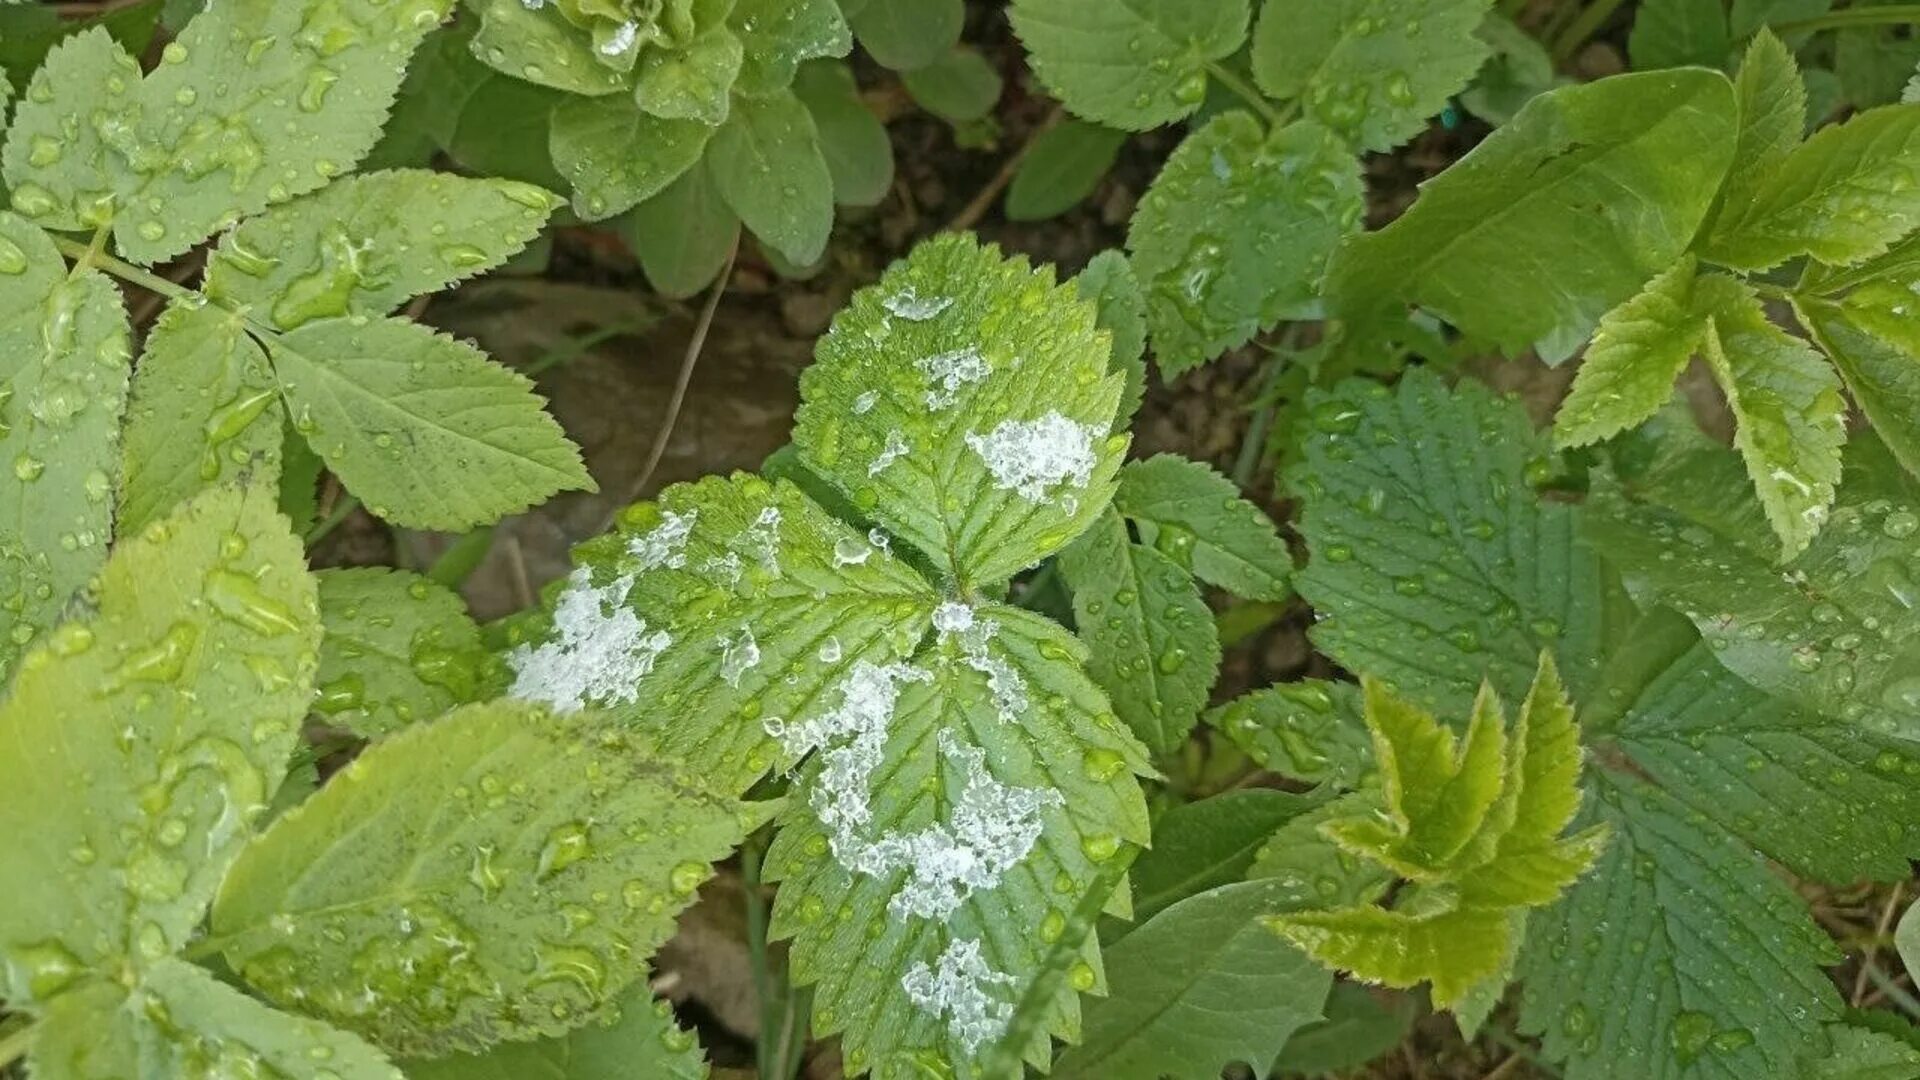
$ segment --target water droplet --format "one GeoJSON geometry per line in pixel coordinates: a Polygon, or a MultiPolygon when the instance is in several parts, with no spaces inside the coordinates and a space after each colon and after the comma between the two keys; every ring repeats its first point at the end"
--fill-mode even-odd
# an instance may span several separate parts
{"type": "Polygon", "coordinates": [[[590,856],[592,852],[588,826],[580,822],[569,822],[554,828],[549,834],[540,854],[535,876],[544,882],[567,867],[590,856]]]}
{"type": "Polygon", "coordinates": [[[684,896],[693,893],[709,875],[709,867],[703,863],[688,861],[677,864],[670,873],[669,884],[674,893],[684,896]]]}

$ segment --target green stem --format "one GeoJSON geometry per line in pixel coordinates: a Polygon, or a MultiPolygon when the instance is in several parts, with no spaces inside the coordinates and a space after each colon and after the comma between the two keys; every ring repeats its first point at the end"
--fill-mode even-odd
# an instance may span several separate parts
{"type": "Polygon", "coordinates": [[[778,1004],[774,1001],[766,938],[767,919],[764,900],[760,892],[762,853],[756,841],[751,839],[740,848],[751,979],[760,1009],[760,1037],[756,1052],[759,1075],[765,1080],[775,1078],[778,1041],[773,1037],[779,1014],[778,1004]]]}
{"type": "Polygon", "coordinates": [[[114,276],[172,300],[184,300],[199,295],[194,291],[68,237],[54,236],[53,240],[59,250],[77,263],[96,267],[114,276]]]}
{"type": "Polygon", "coordinates": [[[27,1053],[35,1029],[34,1025],[30,1024],[0,1039],[0,1070],[4,1070],[27,1053]]]}
{"type": "Polygon", "coordinates": [[[1920,1000],[1916,1000],[1913,994],[1897,984],[1875,964],[1869,962],[1863,969],[1871,982],[1891,1000],[1912,1018],[1920,1019],[1920,1000]]]}
{"type": "Polygon", "coordinates": [[[1593,0],[1555,37],[1551,53],[1556,65],[1563,63],[1579,51],[1622,5],[1625,0],[1593,0]]]}
{"type": "Polygon", "coordinates": [[[1774,24],[1769,28],[1778,36],[1814,32],[1831,29],[1839,29],[1910,23],[1920,23],[1920,3],[1874,7],[1854,7],[1807,19],[1774,24]]]}
{"type": "Polygon", "coordinates": [[[360,500],[353,495],[347,495],[338,501],[332,512],[323,520],[308,530],[303,539],[306,546],[311,547],[317,544],[336,528],[361,505],[360,500]]]}
{"type": "Polygon", "coordinates": [[[1244,101],[1257,112],[1273,127],[1277,128],[1285,124],[1290,118],[1290,111],[1284,113],[1265,98],[1257,89],[1220,63],[1210,61],[1206,66],[1207,74],[1244,101]]]}

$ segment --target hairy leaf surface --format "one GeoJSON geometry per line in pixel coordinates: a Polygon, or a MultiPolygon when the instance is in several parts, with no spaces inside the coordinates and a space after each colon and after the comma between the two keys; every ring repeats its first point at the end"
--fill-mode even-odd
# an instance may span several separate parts
{"type": "Polygon", "coordinates": [[[97,614],[59,627],[24,663],[0,709],[0,827],[31,842],[9,845],[0,856],[0,944],[12,1002],[43,1002],[88,972],[113,976],[182,947],[284,773],[309,698],[319,631],[312,583],[304,571],[304,552],[275,511],[269,486],[210,491],[118,548],[101,574],[97,614]]]}
{"type": "Polygon", "coordinates": [[[233,969],[270,998],[360,1033],[396,1054],[418,1056],[480,1050],[498,1041],[560,1035],[586,1018],[606,1013],[643,967],[718,860],[764,817],[758,808],[717,795],[639,738],[587,714],[556,718],[529,704],[470,705],[375,744],[310,799],[281,818],[236,862],[214,907],[213,928],[233,969]]]}

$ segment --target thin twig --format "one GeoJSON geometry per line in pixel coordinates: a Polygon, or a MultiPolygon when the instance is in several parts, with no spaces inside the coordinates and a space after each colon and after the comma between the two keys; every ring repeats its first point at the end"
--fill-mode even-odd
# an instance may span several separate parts
{"type": "Polygon", "coordinates": [[[1875,961],[1880,941],[1884,939],[1890,927],[1903,892],[1904,882],[1895,884],[1878,919],[1874,937],[1867,943],[1853,989],[1851,999],[1853,1006],[1857,1008],[1861,1005],[1869,983],[1867,970],[1875,961]]]}
{"type": "Polygon", "coordinates": [[[1066,114],[1063,106],[1056,105],[1039,126],[1032,131],[1020,148],[1005,161],[999,171],[945,227],[945,231],[955,232],[966,231],[977,225],[1000,195],[1010,184],[1042,135],[1054,128],[1063,120],[1066,114]]]}
{"type": "Polygon", "coordinates": [[[729,283],[739,249],[739,239],[737,234],[733,245],[693,329],[661,427],[657,433],[644,466],[621,500],[608,513],[608,526],[621,507],[638,501],[647,488],[665,452],[682,407],[692,375],[702,351],[721,299],[729,283]]]}
{"type": "Polygon", "coordinates": [[[509,568],[515,591],[517,604],[522,608],[531,608],[536,600],[536,595],[530,581],[521,544],[516,536],[507,535],[505,546],[509,568]]]}

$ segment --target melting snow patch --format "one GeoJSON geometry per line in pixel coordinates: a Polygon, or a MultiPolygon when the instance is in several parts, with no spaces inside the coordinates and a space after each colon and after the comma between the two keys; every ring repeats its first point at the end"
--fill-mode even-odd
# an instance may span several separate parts
{"type": "Polygon", "coordinates": [[[690,511],[683,515],[668,511],[663,513],[662,522],[651,531],[629,541],[628,552],[639,560],[639,573],[662,566],[681,570],[686,566],[685,544],[697,520],[697,511],[690,511]]]}
{"type": "Polygon", "coordinates": [[[974,624],[973,610],[965,604],[948,600],[939,605],[932,614],[932,623],[943,635],[962,632],[970,629],[974,624]]]}
{"type": "Polygon", "coordinates": [[[508,656],[516,675],[510,696],[545,703],[561,711],[577,711],[589,704],[622,704],[637,701],[639,681],[651,671],[658,656],[672,643],[666,631],[649,632],[647,624],[624,603],[635,579],[627,574],[602,587],[592,586],[589,568],[577,567],[556,605],[553,618],[554,638],[537,647],[523,645],[508,656]]]}
{"type": "Polygon", "coordinates": [[[1070,420],[1057,411],[1052,411],[1035,421],[1005,420],[985,436],[970,432],[966,437],[967,444],[978,454],[1000,488],[1016,492],[1031,503],[1046,500],[1050,488],[1063,484],[1084,488],[1097,464],[1092,443],[1098,432],[1094,427],[1070,420]]]}
{"type": "Polygon", "coordinates": [[[855,400],[852,407],[853,415],[864,415],[872,410],[877,402],[879,396],[877,391],[869,390],[859,395],[855,400]]]}
{"type": "Polygon", "coordinates": [[[738,553],[728,552],[723,555],[710,557],[702,565],[703,572],[715,578],[722,579],[731,587],[739,582],[744,567],[738,553]]]}
{"type": "Polygon", "coordinates": [[[639,27],[637,21],[629,20],[619,26],[608,40],[600,45],[599,50],[605,56],[621,56],[633,48],[637,39],[639,27]]]}
{"type": "Polygon", "coordinates": [[[898,430],[890,430],[887,435],[885,443],[881,451],[870,465],[868,471],[870,476],[878,475],[895,461],[909,453],[912,448],[898,430]]]}
{"type": "Polygon", "coordinates": [[[864,564],[871,556],[875,549],[872,545],[865,543],[854,537],[842,537],[835,542],[833,561],[836,568],[852,565],[864,564]]]}
{"type": "Polygon", "coordinates": [[[947,297],[933,297],[921,298],[912,286],[906,286],[898,292],[882,300],[882,305],[891,315],[915,322],[921,322],[934,318],[952,306],[954,301],[947,297]]]}
{"type": "Polygon", "coordinates": [[[971,1055],[982,1045],[1003,1035],[1012,1019],[1013,1007],[1009,1001],[997,1000],[990,990],[1014,987],[1014,978],[991,967],[982,957],[979,940],[957,939],[951,941],[932,967],[919,961],[902,978],[901,987],[915,1006],[936,1017],[946,1017],[949,1035],[971,1055]]]}
{"type": "Polygon", "coordinates": [[[770,571],[778,574],[778,559],[779,530],[782,519],[782,512],[777,506],[769,505],[762,510],[754,522],[736,538],[735,545],[744,549],[770,571]]]}
{"type": "Polygon", "coordinates": [[[953,405],[962,386],[983,381],[991,374],[991,368],[977,348],[970,346],[965,349],[936,354],[916,361],[916,365],[934,385],[925,394],[926,403],[931,410],[940,411],[953,405]]]}
{"type": "Polygon", "coordinates": [[[890,546],[890,536],[878,527],[869,530],[868,539],[871,546],[881,551],[888,551],[890,546]]]}
{"type": "Polygon", "coordinates": [[[903,683],[931,681],[926,671],[903,663],[881,667],[859,660],[841,687],[841,706],[803,723],[771,722],[763,725],[792,759],[818,750],[822,767],[808,801],[825,828],[834,859],[851,872],[882,878],[905,870],[907,877],[888,905],[894,916],[945,919],[974,891],[996,888],[1003,874],[1026,857],[1044,829],[1041,811],[1064,804],[1062,794],[1050,788],[1016,788],[997,782],[986,769],[984,750],[960,743],[945,730],[938,737],[938,748],[947,765],[961,774],[962,789],[947,820],[914,833],[869,838],[872,778],[883,759],[887,734],[903,683]]]}
{"type": "Polygon", "coordinates": [[[743,627],[737,637],[719,639],[722,649],[720,673],[729,686],[737,688],[743,675],[759,663],[761,656],[755,637],[750,627],[743,627]]]}

